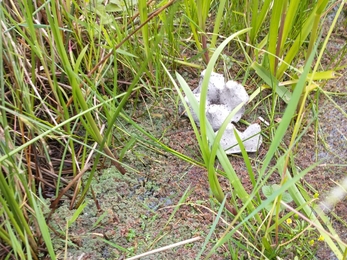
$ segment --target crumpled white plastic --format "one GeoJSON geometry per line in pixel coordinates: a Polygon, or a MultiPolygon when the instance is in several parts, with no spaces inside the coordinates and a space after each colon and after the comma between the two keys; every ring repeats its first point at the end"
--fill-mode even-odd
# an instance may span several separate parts
{"type": "MultiPolygon", "coordinates": [[[[247,103],[249,99],[249,96],[242,85],[234,81],[229,81],[225,83],[224,75],[212,72],[209,80],[206,104],[206,116],[213,129],[217,133],[226,118],[233,109],[243,102],[247,103]]],[[[234,134],[234,128],[240,137],[247,152],[256,152],[262,143],[261,128],[259,124],[252,124],[243,132],[238,131],[232,122],[239,122],[245,111],[245,106],[243,106],[233,117],[227,127],[222,137],[220,144],[227,154],[240,153],[241,151],[234,134]]],[[[201,88],[205,72],[203,70],[198,87],[193,92],[199,104],[200,98],[201,88]]],[[[197,125],[200,125],[197,115],[190,108],[193,118],[197,125]]],[[[189,106],[189,103],[187,96],[185,99],[189,106]]]]}

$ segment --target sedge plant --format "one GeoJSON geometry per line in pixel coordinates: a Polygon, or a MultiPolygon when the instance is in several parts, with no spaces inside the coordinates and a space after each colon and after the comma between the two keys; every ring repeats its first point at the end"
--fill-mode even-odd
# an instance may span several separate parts
{"type": "MultiPolygon", "coordinates": [[[[51,195],[55,198],[50,206],[54,209],[69,189],[73,189],[74,194],[69,208],[81,208],[85,194],[90,190],[90,182],[82,183],[82,176],[89,168],[93,177],[99,163],[95,163],[90,169],[91,161],[96,150],[96,162],[101,155],[113,162],[120,172],[125,172],[125,167],[116,158],[116,149],[112,150],[109,146],[115,122],[131,94],[140,90],[139,83],[143,75],[148,75],[148,60],[137,62],[142,53],[135,50],[132,43],[126,42],[149,21],[166,9],[169,5],[164,5],[135,29],[124,19],[122,25],[116,20],[103,19],[96,27],[96,21],[102,15],[109,15],[91,8],[92,3],[80,5],[75,1],[67,1],[64,5],[57,1],[46,2],[39,6],[32,2],[21,2],[5,1],[0,3],[0,10],[2,33],[1,42],[1,109],[1,133],[0,162],[1,166],[0,217],[1,221],[0,236],[2,247],[7,249],[8,257],[12,255],[20,259],[37,259],[42,252],[42,248],[46,248],[51,260],[56,258],[46,215],[42,211],[43,197],[47,196],[47,188],[56,190],[51,195]],[[124,70],[124,74],[135,78],[126,91],[120,91],[118,70],[124,70]],[[57,143],[62,149],[58,156],[50,151],[57,143]],[[68,179],[64,172],[66,164],[71,164],[71,174],[68,179]],[[112,84],[105,84],[105,78],[112,80],[112,84]],[[86,20],[79,20],[80,15],[85,16],[86,20]],[[54,163],[58,158],[59,164],[54,163]]],[[[152,44],[158,44],[159,36],[152,44]]],[[[121,16],[128,17],[124,11],[121,16]]]]}
{"type": "MultiPolygon", "coordinates": [[[[231,210],[236,216],[230,225],[215,246],[210,252],[207,257],[211,256],[217,248],[228,241],[231,237],[239,228],[244,227],[250,232],[254,232],[255,236],[253,236],[254,242],[262,245],[262,253],[272,250],[270,244],[274,243],[277,244],[277,234],[279,225],[279,208],[281,201],[282,195],[287,189],[296,204],[311,223],[324,238],[326,242],[339,259],[341,258],[346,246],[336,235],[335,231],[329,227],[329,231],[324,229],[323,225],[316,216],[315,209],[308,204],[306,192],[298,188],[297,183],[303,176],[313,169],[317,165],[314,165],[300,172],[296,172],[294,177],[290,172],[284,163],[290,154],[290,148],[283,154],[277,157],[277,152],[282,141],[283,136],[285,135],[301,99],[301,95],[307,85],[307,78],[309,74],[314,55],[317,47],[314,48],[288,102],[286,110],[276,130],[275,134],[268,151],[262,163],[262,165],[256,180],[250,162],[246,153],[243,154],[250,176],[254,186],[251,194],[248,194],[240,182],[235,171],[225,153],[219,145],[220,138],[234,111],[227,118],[216,136],[206,118],[205,111],[206,99],[209,77],[214,67],[216,61],[222,50],[229,42],[239,35],[248,31],[250,29],[245,29],[228,37],[216,50],[211,59],[206,71],[202,86],[199,104],[184,79],[178,74],[176,74],[178,80],[187,97],[194,112],[198,115],[200,123],[200,133],[196,126],[188,106],[185,106],[197,138],[205,165],[208,171],[208,177],[212,193],[220,203],[225,199],[217,177],[214,163],[216,155],[224,171],[223,175],[227,177],[232,188],[233,196],[240,199],[243,205],[239,208],[235,205],[231,205],[238,210],[231,210]],[[278,171],[283,181],[264,201],[259,200],[259,192],[270,176],[278,171]],[[268,206],[271,202],[275,207],[275,224],[271,225],[272,217],[263,220],[259,214],[263,210],[268,206]],[[276,155],[276,162],[275,167],[268,168],[270,163],[276,155]],[[274,230],[270,226],[275,228],[275,233],[269,231],[274,230]],[[337,241],[339,247],[335,246],[337,241]],[[238,220],[240,223],[236,224],[238,220]]],[[[184,103],[184,99],[173,79],[172,81],[184,103]]],[[[327,219],[320,210],[319,214],[322,219],[327,219]]],[[[300,139],[295,138],[295,144],[300,139]]],[[[239,142],[242,147],[240,138],[239,142]]]]}
{"type": "MultiPolygon", "coordinates": [[[[245,29],[228,37],[217,49],[213,55],[207,68],[202,87],[200,102],[199,104],[190,90],[189,86],[179,74],[176,74],[177,78],[186,94],[192,107],[193,107],[194,111],[199,116],[201,136],[187,106],[185,105],[195,132],[208,173],[208,177],[212,193],[216,197],[219,202],[222,202],[224,198],[224,194],[220,186],[214,164],[216,155],[224,168],[228,178],[232,183],[233,187],[237,190],[236,193],[239,194],[242,200],[247,201],[249,196],[242,185],[237,176],[225,153],[219,145],[219,142],[224,131],[229,121],[241,106],[241,105],[229,114],[220,130],[216,136],[211,126],[206,118],[205,111],[206,100],[209,77],[213,69],[219,55],[226,45],[237,36],[248,31],[250,29],[245,29]],[[213,143],[211,151],[209,142],[213,143]]],[[[248,210],[251,212],[255,209],[250,202],[248,210]]],[[[173,79],[172,81],[175,87],[179,90],[173,79]]],[[[180,94],[182,101],[184,97],[180,94]]]]}

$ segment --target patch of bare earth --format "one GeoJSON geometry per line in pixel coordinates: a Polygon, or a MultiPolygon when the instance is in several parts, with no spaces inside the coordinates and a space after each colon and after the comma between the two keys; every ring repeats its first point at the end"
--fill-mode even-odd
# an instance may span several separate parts
{"type": "MultiPolygon", "coordinates": [[[[295,160],[297,165],[303,169],[319,161],[319,166],[305,176],[305,180],[320,194],[320,200],[324,200],[326,196],[332,188],[337,186],[342,179],[347,177],[346,170],[347,158],[347,71],[346,66],[341,70],[337,71],[340,75],[336,79],[330,80],[321,88],[328,92],[327,95],[320,94],[318,101],[319,112],[317,119],[318,124],[317,129],[313,123],[299,144],[295,160]],[[319,130],[316,133],[315,129],[319,130]]],[[[323,61],[323,66],[327,69],[334,67],[340,67],[347,64],[347,57],[342,49],[346,47],[347,32],[342,20],[335,30],[328,44],[323,61]]],[[[347,217],[347,202],[345,198],[333,208],[328,216],[331,220],[335,229],[342,240],[346,242],[347,238],[346,215],[347,217]]],[[[318,247],[317,259],[336,259],[328,247],[326,245],[318,247]]],[[[307,123],[315,116],[314,114],[307,110],[307,123]]],[[[312,95],[314,101],[316,97],[312,95]]]]}
{"type": "MultiPolygon", "coordinates": [[[[198,241],[141,258],[142,259],[194,259],[200,250],[215,218],[215,212],[212,208],[219,209],[210,200],[209,189],[206,171],[200,167],[192,165],[172,155],[152,150],[137,144],[125,156],[124,163],[133,167],[134,171],[128,170],[126,175],[119,174],[113,167],[99,172],[92,184],[93,190],[98,203],[88,196],[87,205],[76,222],[68,230],[69,240],[67,252],[68,259],[113,259],[122,259],[195,237],[202,237],[198,241]],[[187,190],[188,194],[179,207],[177,205],[187,190]],[[97,203],[100,209],[97,211],[97,203]]],[[[177,112],[170,101],[166,100],[167,107],[160,105],[151,107],[152,118],[145,116],[136,120],[152,134],[160,138],[170,147],[199,161],[201,157],[189,120],[177,116],[177,112]]],[[[64,234],[66,222],[72,215],[74,211],[68,210],[68,200],[52,216],[50,223],[55,230],[64,234]]],[[[55,247],[60,259],[64,259],[64,240],[55,239],[55,247]]],[[[213,259],[228,259],[228,252],[222,247],[214,254],[213,259]]],[[[213,238],[222,232],[227,225],[220,221],[213,238]]],[[[214,243],[208,242],[204,256],[212,247],[214,243]]],[[[146,104],[139,104],[139,111],[144,111],[146,104]]],[[[223,214],[224,220],[231,221],[230,216],[223,214]]]]}

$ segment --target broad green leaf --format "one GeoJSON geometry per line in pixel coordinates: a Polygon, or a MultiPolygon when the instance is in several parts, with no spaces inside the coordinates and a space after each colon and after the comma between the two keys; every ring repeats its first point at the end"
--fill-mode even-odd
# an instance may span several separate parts
{"type": "Polygon", "coordinates": [[[268,185],[266,185],[262,187],[262,191],[264,195],[264,196],[269,197],[273,194],[273,190],[272,186],[268,185]]]}
{"type": "Polygon", "coordinates": [[[293,201],[293,199],[289,193],[288,192],[284,192],[282,195],[282,201],[286,203],[289,203],[293,201]]]}
{"type": "Polygon", "coordinates": [[[124,8],[117,4],[111,3],[110,3],[106,5],[105,11],[108,12],[119,12],[124,10],[124,8]]]}
{"type": "Polygon", "coordinates": [[[277,95],[286,103],[288,104],[292,97],[292,95],[291,91],[284,86],[280,85],[278,80],[268,71],[263,67],[257,63],[255,62],[250,66],[257,72],[258,76],[262,78],[266,84],[276,91],[277,95]]]}

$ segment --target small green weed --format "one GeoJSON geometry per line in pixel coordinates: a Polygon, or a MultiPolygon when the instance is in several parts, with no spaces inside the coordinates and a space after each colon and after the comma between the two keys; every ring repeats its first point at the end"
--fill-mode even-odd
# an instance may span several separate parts
{"type": "MultiPolygon", "coordinates": [[[[271,186],[269,185],[265,185],[262,187],[262,191],[265,197],[268,198],[277,190],[281,188],[281,186],[277,184],[272,184],[271,186]]],[[[286,203],[289,203],[293,201],[293,199],[290,194],[286,191],[281,194],[281,200],[286,203]]],[[[273,211],[273,214],[276,214],[275,210],[274,212],[273,209],[273,205],[269,205],[265,207],[269,212],[273,211]]],[[[285,206],[281,204],[280,207],[280,211],[284,210],[285,208],[285,206]]]]}

